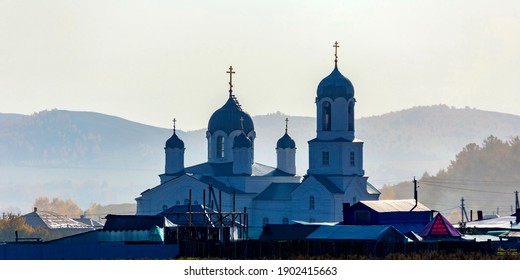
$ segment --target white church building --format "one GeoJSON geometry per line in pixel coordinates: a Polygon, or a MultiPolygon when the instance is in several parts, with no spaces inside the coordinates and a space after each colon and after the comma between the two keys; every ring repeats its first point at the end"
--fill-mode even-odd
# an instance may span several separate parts
{"type": "MultiPolygon", "coordinates": [[[[137,215],[155,215],[174,205],[201,204],[208,200],[210,188],[221,195],[221,211],[227,211],[247,209],[249,227],[260,227],[266,224],[287,224],[295,221],[312,222],[339,222],[343,220],[343,204],[353,204],[361,200],[378,200],[380,192],[368,182],[363,167],[363,142],[355,137],[354,111],[355,107],[354,88],[351,82],[338,70],[336,41],[335,63],[333,71],[319,83],[315,100],[317,125],[316,137],[308,142],[309,148],[309,168],[304,176],[296,174],[295,158],[296,144],[286,131],[276,143],[277,167],[271,167],[254,161],[255,143],[256,134],[253,119],[242,107],[233,93],[232,77],[233,67],[229,68],[230,86],[228,98],[224,105],[213,113],[209,120],[206,134],[207,142],[207,161],[190,167],[184,167],[185,144],[176,134],[174,125],[173,135],[165,142],[165,171],[160,176],[160,184],[141,193],[137,200],[137,215]]],[[[187,147],[197,149],[202,147],[187,147]]]]}

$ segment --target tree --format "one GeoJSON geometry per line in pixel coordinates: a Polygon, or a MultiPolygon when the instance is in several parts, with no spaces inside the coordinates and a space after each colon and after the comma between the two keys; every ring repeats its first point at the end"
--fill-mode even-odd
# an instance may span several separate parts
{"type": "Polygon", "coordinates": [[[34,203],[34,207],[40,210],[53,212],[62,215],[70,217],[80,217],[82,211],[77,204],[73,202],[70,198],[66,200],[61,200],[58,198],[53,198],[51,202],[48,197],[38,197],[34,203]]]}
{"type": "Polygon", "coordinates": [[[49,239],[51,235],[47,230],[40,228],[33,228],[26,224],[25,220],[22,216],[10,213],[2,215],[4,216],[0,220],[0,241],[8,242],[12,242],[16,240],[15,232],[18,232],[18,236],[21,238],[36,238],[49,239]]]}

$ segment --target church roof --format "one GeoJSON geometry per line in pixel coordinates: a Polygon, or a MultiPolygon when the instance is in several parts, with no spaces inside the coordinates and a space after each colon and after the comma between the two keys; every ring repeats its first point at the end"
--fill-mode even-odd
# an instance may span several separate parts
{"type": "Polygon", "coordinates": [[[329,192],[334,193],[342,193],[344,192],[324,175],[310,175],[307,177],[313,177],[329,191],[329,192]]]}
{"type": "MultiPolygon", "coordinates": [[[[188,173],[198,174],[204,176],[209,176],[213,177],[218,176],[238,176],[233,173],[233,162],[223,163],[212,163],[206,162],[193,166],[185,168],[185,172],[188,173]]],[[[294,175],[282,171],[276,168],[265,165],[258,163],[254,163],[252,167],[252,176],[294,176],[294,175]]]]}
{"type": "Polygon", "coordinates": [[[165,147],[168,148],[174,148],[183,149],[185,148],[184,143],[177,135],[176,135],[175,130],[173,134],[166,142],[165,147]]]}
{"type": "Polygon", "coordinates": [[[340,97],[347,99],[347,100],[354,97],[354,88],[352,84],[349,79],[342,75],[336,66],[332,72],[319,83],[317,90],[317,95],[318,99],[327,97],[333,99],[340,97]]]}
{"type": "Polygon", "coordinates": [[[283,148],[281,149],[289,148],[293,149],[296,147],[295,142],[286,132],[281,138],[277,141],[276,148],[283,148]]]}
{"type": "Polygon", "coordinates": [[[364,142],[361,140],[356,138],[353,140],[349,140],[345,138],[339,137],[341,138],[337,138],[329,140],[324,140],[316,138],[313,139],[308,141],[308,143],[315,142],[364,142]]]}
{"type": "Polygon", "coordinates": [[[242,133],[235,137],[233,143],[233,148],[251,148],[252,146],[251,140],[242,132],[242,133]]]}
{"type": "Polygon", "coordinates": [[[301,184],[299,183],[271,183],[265,190],[259,194],[253,199],[258,200],[291,200],[291,192],[295,189],[301,184]]]}
{"type": "Polygon", "coordinates": [[[208,125],[208,130],[210,133],[214,133],[219,130],[229,134],[234,131],[241,130],[242,126],[243,125],[243,131],[247,134],[254,130],[254,126],[253,121],[250,115],[241,109],[241,107],[236,99],[233,95],[230,95],[227,101],[221,108],[214,112],[210,118],[208,125]],[[241,123],[241,117],[243,120],[243,124],[241,123]]]}

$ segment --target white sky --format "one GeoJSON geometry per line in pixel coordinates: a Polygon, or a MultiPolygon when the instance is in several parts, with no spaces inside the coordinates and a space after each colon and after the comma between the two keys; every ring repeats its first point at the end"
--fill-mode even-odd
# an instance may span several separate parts
{"type": "Polygon", "coordinates": [[[156,126],[171,127],[173,117],[177,118],[178,128],[182,130],[205,128],[211,114],[227,100],[228,80],[227,69],[231,64],[235,68],[234,91],[244,109],[253,116],[280,111],[289,115],[314,116],[316,88],[320,80],[331,72],[333,67],[334,41],[339,41],[339,68],[355,85],[357,102],[356,111],[357,117],[376,115],[420,105],[441,104],[520,114],[520,1],[445,0],[425,1],[404,0],[398,1],[280,1],[181,1],[165,0],[143,1],[78,1],[0,0],[0,112],[29,114],[47,109],[58,109],[101,112],[156,126]]]}

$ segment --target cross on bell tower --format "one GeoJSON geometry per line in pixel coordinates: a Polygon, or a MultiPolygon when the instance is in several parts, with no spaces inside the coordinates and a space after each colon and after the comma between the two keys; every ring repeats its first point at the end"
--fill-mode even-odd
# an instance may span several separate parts
{"type": "Polygon", "coordinates": [[[174,117],[173,122],[173,132],[175,135],[176,129],[176,120],[174,117]]]}

